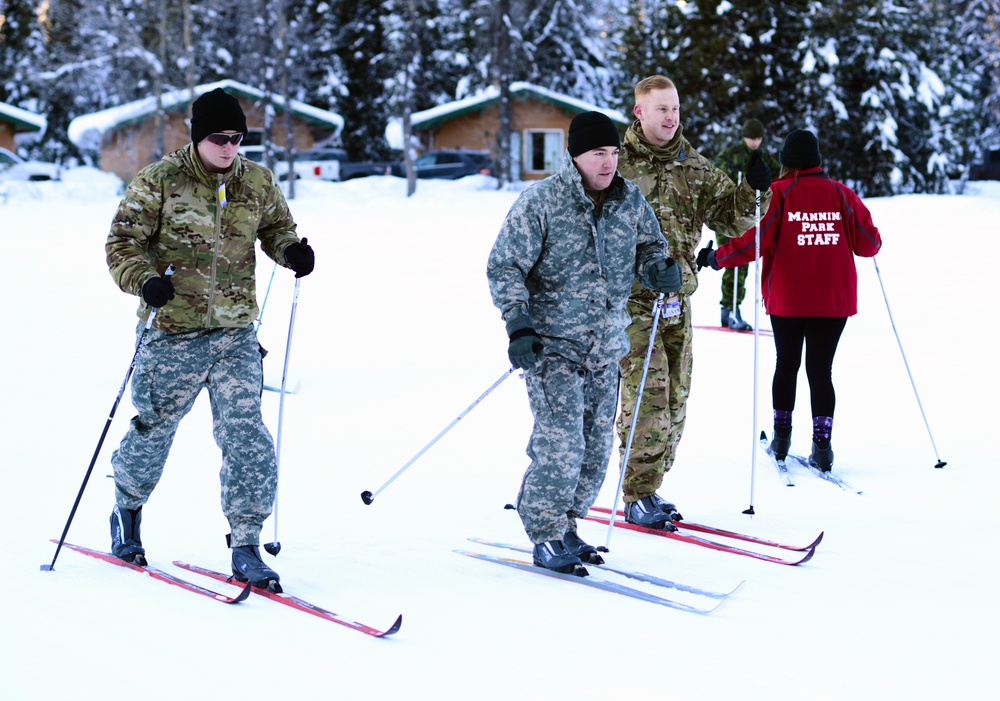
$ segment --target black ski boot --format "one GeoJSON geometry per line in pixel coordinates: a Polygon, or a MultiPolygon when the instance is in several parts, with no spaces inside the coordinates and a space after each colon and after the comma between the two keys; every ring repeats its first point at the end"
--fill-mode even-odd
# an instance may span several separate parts
{"type": "Polygon", "coordinates": [[[634,502],[626,503],[624,509],[626,522],[650,528],[668,531],[676,531],[677,527],[673,524],[673,519],[670,514],[658,508],[654,496],[644,497],[634,502]]]}
{"type": "Polygon", "coordinates": [[[728,323],[729,328],[736,331],[745,332],[749,332],[753,330],[752,326],[751,326],[742,319],[738,306],[729,316],[728,323]]]}
{"type": "Polygon", "coordinates": [[[563,538],[563,544],[570,553],[578,557],[583,563],[597,565],[604,564],[603,558],[597,553],[597,548],[587,543],[580,538],[576,532],[572,531],[567,531],[563,538]]]}
{"type": "Polygon", "coordinates": [[[278,593],[282,591],[279,581],[279,575],[262,561],[257,545],[247,545],[232,548],[232,569],[234,578],[238,581],[243,582],[249,581],[253,586],[278,593]]]}
{"type": "Polygon", "coordinates": [[[668,514],[672,521],[679,521],[684,519],[677,509],[675,504],[668,502],[658,495],[655,492],[650,498],[652,499],[655,506],[661,511],[668,514]]]}
{"type": "Polygon", "coordinates": [[[111,549],[113,555],[121,560],[141,566],[146,566],[145,552],[142,546],[140,536],[141,508],[134,510],[122,509],[116,504],[110,517],[111,537],[112,544],[111,549]]]}
{"type": "Polygon", "coordinates": [[[830,472],[834,461],[834,453],[831,444],[830,439],[814,438],[813,443],[812,452],[809,459],[809,464],[824,472],[830,472]]]}
{"type": "Polygon", "coordinates": [[[533,563],[537,566],[566,574],[574,574],[578,576],[587,576],[587,570],[583,568],[581,559],[570,551],[562,540],[553,540],[533,545],[533,563]]]}
{"type": "Polygon", "coordinates": [[[772,435],[772,439],[767,451],[774,456],[776,460],[784,460],[787,456],[790,449],[791,436],[792,428],[781,428],[775,427],[772,435]]]}

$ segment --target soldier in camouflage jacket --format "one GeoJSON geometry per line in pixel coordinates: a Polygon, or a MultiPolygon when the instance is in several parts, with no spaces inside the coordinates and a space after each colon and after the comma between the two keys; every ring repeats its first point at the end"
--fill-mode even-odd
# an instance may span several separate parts
{"type": "Polygon", "coordinates": [[[213,416],[213,431],[223,457],[221,474],[223,511],[230,523],[234,575],[262,586],[277,586],[278,576],[261,561],[258,549],[260,529],[271,509],[276,489],[276,459],[273,441],[261,418],[262,355],[252,324],[258,314],[255,285],[255,242],[259,240],[266,255],[303,277],[313,270],[314,254],[305,240],[300,241],[289,209],[271,171],[239,156],[236,150],[248,127],[239,101],[219,88],[198,98],[193,105],[192,143],[142,170],[130,184],[115,215],[105,248],[111,276],[123,291],[140,296],[138,333],[142,342],[132,379],[132,400],[138,412],[112,458],[117,499],[111,519],[112,552],[130,563],[145,561],[140,534],[141,510],[160,479],[180,419],[189,411],[202,388],[208,388],[213,416]],[[144,323],[155,308],[154,324],[147,332],[144,323]],[[173,276],[163,273],[172,264],[173,276]]]}
{"type": "MultiPolygon", "coordinates": [[[[759,151],[761,157],[774,175],[780,171],[780,163],[762,148],[765,133],[763,124],[759,120],[752,118],[745,122],[742,128],[740,141],[719,153],[715,160],[716,166],[726,172],[733,181],[739,183],[746,169],[753,151],[759,151]]],[[[746,287],[745,283],[749,266],[744,265],[733,268],[727,268],[722,276],[720,305],[721,309],[721,326],[741,331],[752,331],[752,327],[743,320],[740,311],[740,305],[745,297],[746,287]]],[[[731,237],[719,230],[716,234],[716,241],[720,246],[730,241],[731,237]]]]}
{"type": "Polygon", "coordinates": [[[637,188],[616,173],[619,142],[617,127],[604,114],[589,112],[577,116],[571,124],[568,153],[560,172],[528,188],[511,207],[488,259],[487,274],[493,302],[501,311],[510,340],[508,355],[514,367],[523,368],[535,424],[526,452],[531,460],[518,495],[517,508],[534,547],[535,564],[566,572],[597,554],[576,535],[576,519],[586,515],[603,482],[612,446],[619,377],[618,361],[628,350],[626,302],[635,279],[656,290],[676,290],[680,284],[679,267],[672,261],[653,212],[637,188]]]}
{"type": "MultiPolygon", "coordinates": [[[[769,203],[770,172],[765,164],[751,166],[741,187],[696,151],[682,133],[679,99],[675,85],[664,76],[652,76],[639,82],[635,90],[637,119],[626,132],[619,167],[621,175],[634,182],[654,209],[670,251],[681,267],[684,280],[678,294],[667,297],[662,313],[644,387],[623,488],[627,520],[647,526],[670,529],[677,509],[656,494],[665,473],[671,468],[684,425],[692,371],[692,331],[690,297],[698,286],[694,256],[705,226],[717,231],[742,232],[755,221],[755,194],[753,184],[745,181],[753,174],[762,193],[762,209],[769,203]]],[[[627,330],[632,346],[623,362],[622,410],[617,423],[624,452],[653,321],[652,314],[656,294],[634,284],[628,308],[632,320],[627,330]]]]}

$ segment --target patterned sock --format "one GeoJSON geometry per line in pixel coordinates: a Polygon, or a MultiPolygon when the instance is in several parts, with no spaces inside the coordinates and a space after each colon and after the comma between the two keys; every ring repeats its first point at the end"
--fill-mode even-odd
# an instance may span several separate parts
{"type": "Polygon", "coordinates": [[[818,440],[829,441],[831,437],[833,417],[827,416],[818,416],[813,418],[813,436],[814,440],[818,440]]]}
{"type": "Polygon", "coordinates": [[[774,420],[773,418],[775,428],[786,429],[792,429],[792,411],[778,410],[773,410],[774,420]]]}

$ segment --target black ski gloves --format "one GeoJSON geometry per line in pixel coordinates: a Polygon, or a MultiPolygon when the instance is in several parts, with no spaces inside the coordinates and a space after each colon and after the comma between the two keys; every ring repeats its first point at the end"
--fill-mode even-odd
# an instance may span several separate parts
{"type": "Polygon", "coordinates": [[[714,270],[720,270],[722,267],[717,264],[715,251],[713,249],[713,242],[710,241],[707,246],[699,251],[696,259],[697,267],[699,271],[706,266],[710,267],[714,270]]]}
{"type": "Polygon", "coordinates": [[[169,277],[155,277],[148,280],[143,286],[141,292],[142,297],[145,302],[152,307],[160,308],[175,297],[175,292],[174,287],[169,277]]]}
{"type": "Polygon", "coordinates": [[[759,150],[753,150],[749,159],[745,175],[745,181],[754,189],[758,191],[763,191],[769,189],[772,179],[772,175],[769,167],[763,160],[759,150]]]}
{"type": "Polygon", "coordinates": [[[673,259],[666,257],[655,261],[649,265],[640,281],[642,285],[648,289],[665,293],[677,292],[683,283],[680,268],[673,259]]]}
{"type": "Polygon", "coordinates": [[[543,346],[540,338],[534,328],[532,319],[526,315],[521,315],[512,318],[506,322],[506,330],[509,337],[508,357],[513,367],[519,369],[528,369],[534,366],[541,357],[543,346]]]}
{"type": "Polygon", "coordinates": [[[295,277],[300,278],[309,274],[313,271],[315,258],[313,250],[307,243],[307,238],[303,238],[301,243],[293,243],[286,247],[284,253],[285,259],[289,267],[296,273],[295,277]]]}

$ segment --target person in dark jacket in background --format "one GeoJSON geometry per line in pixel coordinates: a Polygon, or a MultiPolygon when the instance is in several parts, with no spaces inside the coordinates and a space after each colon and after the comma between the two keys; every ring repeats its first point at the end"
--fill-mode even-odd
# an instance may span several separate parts
{"type": "MultiPolygon", "coordinates": [[[[720,152],[714,162],[715,166],[726,172],[734,182],[740,183],[753,152],[758,151],[763,162],[767,164],[772,173],[780,172],[780,163],[762,148],[765,132],[763,124],[758,119],[750,118],[743,124],[740,142],[720,152]]],[[[720,325],[738,331],[752,331],[752,327],[741,318],[740,306],[745,297],[748,265],[743,265],[736,268],[726,269],[722,277],[720,308],[721,306],[720,325]]],[[[730,240],[730,233],[742,234],[741,230],[736,232],[716,231],[716,241],[720,246],[730,240]]]]}
{"type": "MultiPolygon", "coordinates": [[[[797,377],[804,343],[806,348],[806,372],[810,389],[814,439],[809,463],[825,472],[832,469],[834,457],[831,440],[835,401],[831,367],[847,318],[857,313],[857,273],[854,256],[873,257],[881,248],[881,237],[866,206],[852,190],[823,172],[818,139],[810,130],[796,129],[785,138],[780,155],[780,177],[771,184],[772,200],[760,228],[760,253],[762,260],[762,293],[767,313],[771,316],[776,352],[776,364],[772,385],[774,429],[769,451],[779,458],[785,458],[790,448],[797,377]]],[[[755,260],[755,228],[713,251],[709,246],[698,253],[698,264],[718,269],[734,267],[755,260]]]]}

